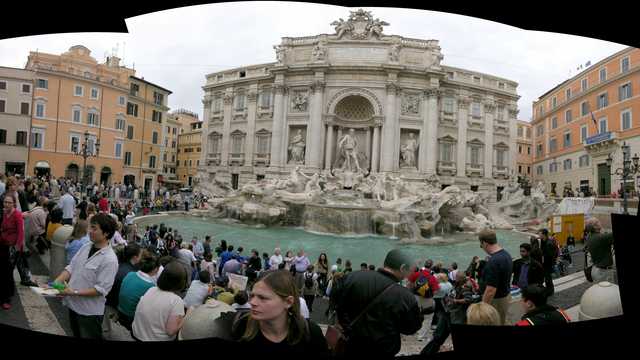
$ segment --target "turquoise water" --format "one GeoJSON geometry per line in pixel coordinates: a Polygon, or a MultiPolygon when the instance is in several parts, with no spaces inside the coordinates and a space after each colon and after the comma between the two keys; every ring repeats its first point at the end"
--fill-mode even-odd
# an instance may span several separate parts
{"type": "MultiPolygon", "coordinates": [[[[251,249],[257,249],[260,253],[267,252],[270,256],[276,247],[281,248],[283,256],[287,250],[303,249],[313,263],[323,251],[327,254],[330,264],[334,264],[337,257],[341,257],[343,261],[351,260],[353,268],[357,270],[362,262],[381,267],[388,251],[395,248],[404,249],[413,255],[416,260],[424,261],[428,257],[436,262],[440,261],[447,265],[456,261],[461,269],[466,269],[474,255],[482,257],[487,256],[480,247],[476,236],[472,234],[456,234],[448,236],[468,241],[447,245],[402,245],[396,240],[381,236],[348,237],[310,233],[298,228],[275,227],[271,228],[260,228],[239,224],[230,224],[217,220],[175,215],[141,219],[138,223],[140,228],[150,224],[164,223],[167,227],[178,229],[184,240],[189,242],[194,235],[203,240],[205,235],[211,235],[213,239],[212,244],[217,246],[220,240],[225,239],[229,245],[240,246],[244,248],[243,254],[249,257],[251,249]]],[[[519,245],[524,242],[528,242],[528,237],[515,231],[497,231],[499,243],[514,257],[519,257],[519,245]]]]}

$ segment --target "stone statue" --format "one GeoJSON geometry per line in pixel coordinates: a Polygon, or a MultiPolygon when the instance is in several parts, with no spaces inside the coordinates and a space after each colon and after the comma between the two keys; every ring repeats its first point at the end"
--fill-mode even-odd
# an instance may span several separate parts
{"type": "Polygon", "coordinates": [[[414,133],[409,133],[409,137],[401,147],[402,160],[402,165],[408,167],[416,167],[416,152],[418,149],[419,145],[415,137],[414,133]]]}
{"type": "Polygon", "coordinates": [[[339,141],[338,146],[339,147],[341,156],[344,158],[344,162],[341,168],[342,170],[349,169],[347,170],[362,172],[358,160],[358,152],[357,148],[358,144],[357,140],[355,136],[355,131],[353,128],[349,130],[348,134],[344,135],[342,139],[339,141]]]}
{"type": "Polygon", "coordinates": [[[337,35],[338,40],[339,39],[346,33],[352,31],[352,25],[351,23],[340,18],[338,21],[335,21],[330,24],[335,26],[335,30],[337,35]]]}
{"type": "Polygon", "coordinates": [[[289,152],[289,159],[288,164],[294,163],[295,164],[304,164],[306,143],[301,129],[298,129],[296,134],[291,141],[288,148],[289,152]]]}
{"type": "Polygon", "coordinates": [[[399,60],[399,56],[401,45],[396,43],[392,45],[389,51],[389,60],[392,62],[398,62],[399,60]]]}
{"type": "Polygon", "coordinates": [[[383,200],[385,195],[386,181],[386,173],[381,173],[376,176],[375,185],[374,183],[373,190],[373,194],[376,198],[378,202],[382,201],[382,198],[383,200]]]}
{"type": "Polygon", "coordinates": [[[303,191],[305,184],[305,179],[311,179],[307,176],[301,171],[299,166],[297,166],[291,171],[289,179],[287,179],[287,188],[292,188],[295,190],[292,192],[299,192],[303,191]]]}
{"type": "Polygon", "coordinates": [[[334,171],[335,175],[338,179],[338,182],[342,189],[356,190],[364,178],[365,174],[359,169],[359,170],[355,172],[348,168],[341,168],[334,171]]]}
{"type": "Polygon", "coordinates": [[[374,36],[378,38],[378,39],[381,37],[383,29],[382,27],[387,25],[388,27],[389,23],[382,21],[380,21],[377,17],[376,19],[372,21],[369,25],[369,30],[370,36],[374,36]]]}
{"type": "Polygon", "coordinates": [[[327,49],[325,44],[324,41],[321,41],[313,48],[312,55],[314,61],[321,61],[325,60],[326,56],[327,49]]]}
{"type": "Polygon", "coordinates": [[[283,64],[285,61],[285,49],[281,46],[273,46],[276,52],[276,56],[278,64],[283,64]]]}
{"type": "Polygon", "coordinates": [[[322,190],[319,183],[320,181],[320,177],[318,173],[314,173],[306,184],[305,187],[305,193],[317,192],[321,192],[322,190]]]}
{"type": "Polygon", "coordinates": [[[293,109],[297,111],[303,112],[306,111],[308,98],[306,94],[302,93],[297,93],[295,97],[292,99],[293,105],[293,109]]]}

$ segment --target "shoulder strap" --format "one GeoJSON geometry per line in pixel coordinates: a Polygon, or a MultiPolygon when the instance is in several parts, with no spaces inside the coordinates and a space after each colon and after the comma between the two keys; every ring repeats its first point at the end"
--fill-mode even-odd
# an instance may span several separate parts
{"type": "Polygon", "coordinates": [[[386,287],[372,300],[369,303],[364,309],[363,311],[359,313],[356,317],[349,325],[350,328],[366,313],[379,298],[395,285],[395,283],[391,283],[386,287]]]}

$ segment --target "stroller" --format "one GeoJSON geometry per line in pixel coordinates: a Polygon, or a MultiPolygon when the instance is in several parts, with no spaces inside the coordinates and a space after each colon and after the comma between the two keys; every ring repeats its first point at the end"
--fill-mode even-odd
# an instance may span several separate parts
{"type": "Polygon", "coordinates": [[[564,276],[568,274],[568,270],[572,265],[572,260],[570,251],[567,245],[561,248],[560,256],[559,256],[556,264],[557,272],[560,276],[564,276]]]}

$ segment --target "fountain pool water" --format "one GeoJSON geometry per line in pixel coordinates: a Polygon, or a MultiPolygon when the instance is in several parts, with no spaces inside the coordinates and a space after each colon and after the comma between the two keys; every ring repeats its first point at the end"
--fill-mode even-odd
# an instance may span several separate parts
{"type": "MultiPolygon", "coordinates": [[[[402,245],[388,237],[371,235],[355,236],[339,236],[306,232],[299,228],[281,227],[261,228],[240,224],[231,223],[219,220],[177,215],[168,215],[141,219],[137,221],[140,231],[147,225],[164,223],[168,227],[178,230],[185,241],[190,241],[194,235],[203,240],[205,235],[213,236],[212,246],[216,246],[224,238],[231,245],[243,247],[245,256],[249,256],[251,249],[256,249],[261,253],[266,252],[271,255],[276,247],[282,248],[283,255],[288,250],[296,251],[302,247],[314,264],[321,252],[326,252],[330,263],[334,263],[337,257],[341,257],[343,261],[351,260],[353,268],[357,271],[361,262],[382,266],[386,253],[393,248],[402,248],[413,254],[416,260],[432,259],[436,262],[441,261],[446,265],[456,261],[460,268],[465,270],[474,255],[482,257],[487,256],[479,246],[476,235],[468,233],[458,233],[447,236],[454,239],[456,243],[444,245],[422,245],[416,244],[402,245]]],[[[528,236],[518,232],[497,230],[499,243],[514,257],[519,257],[519,245],[524,242],[528,242],[528,236]]]]}

